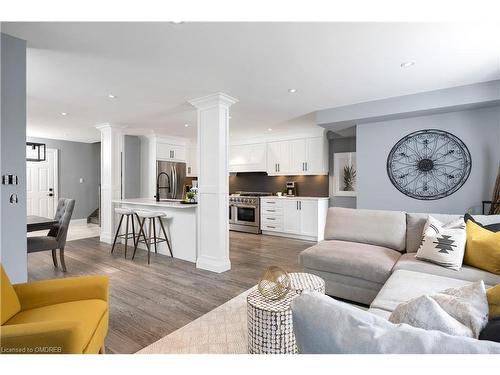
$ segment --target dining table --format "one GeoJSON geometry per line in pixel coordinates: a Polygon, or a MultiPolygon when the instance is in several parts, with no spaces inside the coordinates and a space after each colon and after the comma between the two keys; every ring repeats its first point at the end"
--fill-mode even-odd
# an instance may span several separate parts
{"type": "Polygon", "coordinates": [[[42,230],[50,230],[58,221],[54,219],[38,216],[32,215],[28,215],[27,218],[27,232],[37,231],[42,230]]]}

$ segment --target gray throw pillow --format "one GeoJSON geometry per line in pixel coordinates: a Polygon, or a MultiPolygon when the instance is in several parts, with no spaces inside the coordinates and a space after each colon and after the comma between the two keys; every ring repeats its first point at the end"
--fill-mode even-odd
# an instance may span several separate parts
{"type": "Polygon", "coordinates": [[[486,325],[488,320],[488,304],[485,287],[483,281],[479,281],[460,287],[450,288],[430,296],[425,295],[412,299],[397,306],[389,318],[389,321],[396,324],[403,323],[416,327],[428,330],[438,330],[451,335],[464,336],[469,337],[478,338],[481,331],[486,325]]]}

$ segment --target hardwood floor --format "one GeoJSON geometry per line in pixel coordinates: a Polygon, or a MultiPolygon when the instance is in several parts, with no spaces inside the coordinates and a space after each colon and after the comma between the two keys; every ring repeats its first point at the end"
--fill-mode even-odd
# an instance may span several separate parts
{"type": "Polygon", "coordinates": [[[147,265],[146,251],[138,251],[134,262],[130,259],[132,251],[129,246],[127,253],[128,259],[124,259],[124,245],[117,245],[113,254],[110,254],[111,245],[100,243],[98,237],[70,241],[66,244],[65,255],[68,272],[64,273],[53,266],[50,252],[31,253],[28,258],[28,272],[30,281],[53,278],[97,274],[107,275],[110,279],[110,318],[109,331],[106,341],[106,349],[108,353],[133,353],[183,326],[239,294],[256,284],[263,270],[270,265],[277,265],[290,272],[301,270],[298,261],[298,253],[314,244],[309,242],[269,236],[230,232],[230,255],[232,266],[230,271],[219,274],[197,269],[192,263],[152,253],[151,265],[147,265]]]}

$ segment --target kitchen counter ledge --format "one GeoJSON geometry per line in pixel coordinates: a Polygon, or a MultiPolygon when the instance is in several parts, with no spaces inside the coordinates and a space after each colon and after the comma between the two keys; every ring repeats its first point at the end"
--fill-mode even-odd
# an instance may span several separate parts
{"type": "Polygon", "coordinates": [[[168,201],[162,201],[158,202],[153,198],[133,198],[135,199],[130,199],[114,200],[113,203],[126,204],[131,204],[147,206],[161,207],[181,209],[193,209],[198,206],[195,204],[183,204],[178,202],[168,201]]]}

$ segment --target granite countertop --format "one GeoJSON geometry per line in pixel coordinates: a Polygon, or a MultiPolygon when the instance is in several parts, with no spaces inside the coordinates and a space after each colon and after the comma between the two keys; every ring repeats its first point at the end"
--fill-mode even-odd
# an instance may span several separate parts
{"type": "Polygon", "coordinates": [[[178,201],[162,201],[158,202],[153,198],[136,198],[132,199],[113,200],[113,203],[132,204],[149,206],[160,207],[170,208],[183,209],[192,209],[198,206],[195,204],[183,204],[178,201]]]}
{"type": "Polygon", "coordinates": [[[265,197],[261,197],[261,199],[270,199],[289,200],[327,200],[330,198],[328,197],[317,197],[297,196],[284,196],[280,197],[276,196],[263,196],[265,197]]]}

